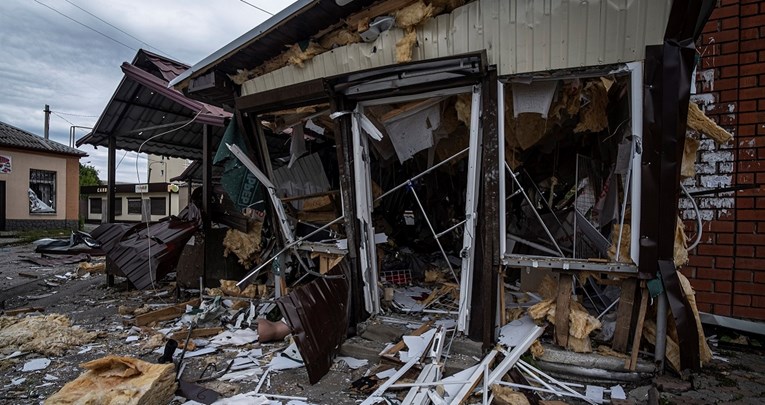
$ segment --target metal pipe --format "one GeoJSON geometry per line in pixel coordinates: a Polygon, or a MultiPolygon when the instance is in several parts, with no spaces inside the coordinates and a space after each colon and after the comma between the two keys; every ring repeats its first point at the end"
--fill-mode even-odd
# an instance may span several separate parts
{"type": "Polygon", "coordinates": [[[657,298],[657,309],[656,332],[656,340],[654,356],[655,363],[657,363],[660,373],[663,373],[666,348],[667,320],[667,304],[668,306],[666,291],[663,291],[657,298]]]}
{"type": "Polygon", "coordinates": [[[525,199],[529,204],[537,219],[540,223],[553,244],[558,252],[559,257],[564,257],[564,255],[560,248],[555,239],[537,211],[532,202],[525,191],[517,178],[517,175],[509,166],[505,161],[505,167],[509,172],[512,178],[521,191],[525,199]]]}
{"type": "Polygon", "coordinates": [[[598,315],[597,319],[599,320],[612,308],[620,301],[620,298],[617,298],[614,302],[607,307],[603,312],[598,315]]]}
{"type": "Polygon", "coordinates": [[[446,163],[463,154],[467,152],[469,148],[464,149],[441,162],[429,168],[409,179],[392,188],[373,200],[376,202],[407,185],[411,182],[418,179],[446,163]]]}
{"type": "Polygon", "coordinates": [[[249,279],[255,275],[263,268],[270,263],[280,255],[292,247],[301,243],[312,236],[320,232],[343,219],[345,218],[342,216],[337,218],[323,226],[304,236],[299,238],[292,242],[288,244],[278,252],[269,259],[263,263],[257,268],[244,277],[241,281],[237,283],[237,286],[241,286],[245,281],[249,279]]]}
{"type": "Polygon", "coordinates": [[[422,213],[429,228],[434,236],[434,238],[456,282],[459,284],[459,280],[456,275],[447,255],[428,217],[427,213],[424,208],[410,180],[409,183],[409,190],[414,197],[422,213]]]}
{"type": "Polygon", "coordinates": [[[467,219],[464,220],[458,223],[436,235],[435,234],[436,238],[439,238],[445,234],[446,234],[467,222],[467,219]]]}

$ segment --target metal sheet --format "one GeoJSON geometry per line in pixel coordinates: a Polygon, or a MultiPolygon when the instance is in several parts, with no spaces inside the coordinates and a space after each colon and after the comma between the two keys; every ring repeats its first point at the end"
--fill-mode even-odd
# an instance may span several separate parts
{"type": "Polygon", "coordinates": [[[120,224],[106,224],[96,228],[92,234],[95,239],[102,243],[102,248],[106,253],[109,271],[113,274],[125,275],[137,289],[146,289],[152,287],[156,281],[173,270],[178,261],[184,246],[200,226],[201,216],[195,206],[190,205],[191,209],[187,208],[176,217],[169,217],[162,221],[148,225],[141,223],[128,228],[120,224]]]}
{"type": "Polygon", "coordinates": [[[333,362],[333,358],[345,339],[348,328],[348,315],[349,293],[348,276],[349,270],[347,264],[344,260],[329,273],[334,275],[342,273],[346,276],[341,278],[319,278],[305,285],[294,288],[290,293],[277,300],[277,304],[291,329],[294,338],[305,364],[311,384],[315,384],[327,373],[333,362]]]}
{"type": "Polygon", "coordinates": [[[644,114],[645,130],[643,137],[642,195],[657,197],[641,199],[640,274],[646,278],[654,278],[659,271],[677,327],[682,369],[697,369],[701,366],[699,359],[699,338],[693,311],[682,290],[673,259],[675,234],[679,199],[680,165],[684,148],[687,111],[690,95],[690,85],[695,64],[695,43],[711,13],[714,0],[695,1],[677,0],[672,3],[672,10],[663,45],[651,46],[646,49],[644,114]]]}
{"type": "MultiPolygon", "coordinates": [[[[418,61],[486,50],[489,64],[498,66],[498,76],[547,70],[601,65],[633,61],[644,59],[645,45],[661,43],[663,30],[668,18],[671,3],[663,0],[647,0],[621,1],[593,0],[585,2],[564,0],[515,0],[479,0],[456,9],[450,14],[444,14],[428,20],[417,31],[418,46],[413,49],[412,61],[418,61]]],[[[394,64],[396,44],[404,35],[400,28],[383,32],[374,42],[351,44],[323,53],[304,63],[304,67],[288,66],[252,79],[242,85],[242,95],[252,94],[287,85],[394,64]]]]}

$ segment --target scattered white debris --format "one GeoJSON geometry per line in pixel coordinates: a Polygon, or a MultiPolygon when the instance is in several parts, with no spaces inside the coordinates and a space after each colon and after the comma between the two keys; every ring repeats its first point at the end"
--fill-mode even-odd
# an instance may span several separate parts
{"type": "Polygon", "coordinates": [[[336,358],[336,362],[342,361],[346,363],[347,364],[349,368],[354,369],[354,370],[365,366],[368,364],[368,360],[364,359],[357,359],[352,357],[342,356],[336,358]]]}
{"type": "Polygon", "coordinates": [[[394,375],[399,370],[395,368],[391,368],[386,370],[385,370],[376,374],[375,376],[379,379],[385,379],[390,377],[394,375]]]}
{"type": "Polygon", "coordinates": [[[51,360],[47,358],[37,358],[29,361],[24,364],[22,371],[27,372],[42,370],[46,368],[51,364],[51,360]]]}
{"type": "Polygon", "coordinates": [[[22,378],[18,378],[11,380],[11,385],[16,386],[21,384],[27,379],[24,377],[20,377],[22,378]]]}
{"type": "Polygon", "coordinates": [[[131,335],[126,338],[126,342],[128,343],[132,342],[137,341],[140,339],[139,336],[131,335]]]}
{"type": "Polygon", "coordinates": [[[221,346],[228,345],[232,345],[239,346],[255,342],[258,338],[258,332],[250,329],[239,329],[232,331],[224,331],[214,337],[209,341],[213,345],[221,346]]]}
{"type": "Polygon", "coordinates": [[[54,381],[59,380],[59,378],[53,375],[49,374],[44,374],[46,375],[42,378],[46,381],[54,381]]]}

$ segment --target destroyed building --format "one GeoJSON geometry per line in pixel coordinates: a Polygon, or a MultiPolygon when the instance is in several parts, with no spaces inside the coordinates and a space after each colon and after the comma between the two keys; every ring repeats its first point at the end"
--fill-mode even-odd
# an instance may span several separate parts
{"type": "MultiPolygon", "coordinates": [[[[485,367],[502,357],[484,383],[488,386],[508,372],[545,329],[525,320],[550,323],[554,343],[573,352],[591,352],[594,335],[612,351],[628,355],[625,371],[635,371],[640,347],[655,349],[654,361],[679,371],[697,368],[710,359],[689,282],[677,269],[687,258],[687,239],[679,213],[681,168],[694,163],[685,138],[687,126],[722,144],[731,137],[689,103],[696,39],[714,4],[710,1],[552,2],[481,0],[406,0],[368,1],[300,0],[185,71],[174,71],[165,95],[184,108],[173,123],[185,132],[172,132],[166,122],[146,122],[120,131],[96,129],[86,142],[110,147],[109,184],[114,184],[115,147],[198,160],[184,175],[202,182],[185,217],[168,221],[150,243],[153,226],[103,228],[100,241],[120,240],[107,260],[111,274],[127,276],[138,288],[147,287],[174,269],[180,285],[214,287],[226,279],[220,290],[244,296],[246,288],[273,296],[292,332],[313,384],[326,373],[338,348],[359,322],[387,311],[430,314],[454,320],[456,331],[483,343],[485,367]],[[505,326],[520,322],[524,335],[509,337],[505,326]],[[516,348],[508,353],[492,349],[498,340],[516,348]]],[[[434,359],[441,357],[442,329],[421,334],[434,359]]],[[[480,366],[465,378],[471,382],[448,397],[465,398],[481,377],[480,366]]],[[[144,85],[155,80],[143,79],[123,64],[127,77],[144,85]]],[[[442,376],[422,373],[429,383],[442,376]]],[[[155,66],[168,66],[147,55],[155,66]]]]}

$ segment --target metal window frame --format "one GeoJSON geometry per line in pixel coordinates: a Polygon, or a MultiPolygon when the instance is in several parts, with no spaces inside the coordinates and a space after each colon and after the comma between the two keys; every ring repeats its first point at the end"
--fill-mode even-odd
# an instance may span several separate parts
{"type": "MultiPolygon", "coordinates": [[[[562,257],[517,255],[507,252],[507,203],[505,149],[505,85],[512,83],[512,78],[500,78],[497,83],[498,104],[499,170],[499,193],[501,197],[499,203],[499,235],[500,253],[503,265],[515,267],[520,267],[531,264],[533,268],[541,264],[566,271],[573,270],[585,270],[625,273],[636,273],[639,260],[641,181],[642,142],[643,124],[643,62],[636,61],[622,64],[616,68],[597,74],[628,74],[630,79],[630,120],[632,136],[632,158],[630,172],[627,177],[629,185],[629,196],[631,203],[631,242],[629,256],[634,264],[621,262],[597,263],[589,263],[585,260],[562,257]]],[[[570,77],[592,77],[592,74],[584,71],[580,74],[573,74],[569,76],[554,76],[534,78],[536,80],[559,80],[570,77]]],[[[623,224],[624,213],[622,208],[619,222],[623,224]]]]}
{"type": "MultiPolygon", "coordinates": [[[[353,151],[356,158],[353,165],[354,172],[356,203],[356,218],[361,226],[360,263],[364,285],[367,312],[374,314],[379,313],[380,304],[379,300],[377,259],[374,244],[374,228],[372,222],[372,208],[375,201],[372,196],[368,138],[362,134],[362,125],[365,119],[364,108],[370,106],[419,100],[435,97],[471,93],[471,114],[469,146],[467,151],[468,157],[465,215],[465,219],[461,224],[463,228],[463,246],[460,254],[462,259],[460,279],[460,297],[458,317],[458,330],[464,332],[468,326],[472,293],[472,276],[475,248],[475,233],[478,203],[481,150],[481,85],[473,85],[444,89],[405,96],[399,96],[363,101],[358,103],[352,115],[352,137],[353,151]]],[[[439,233],[430,227],[437,241],[440,236],[457,227],[452,227],[439,233]]],[[[385,197],[389,192],[377,198],[385,197]]],[[[464,153],[460,150],[457,155],[464,153]]]]}

